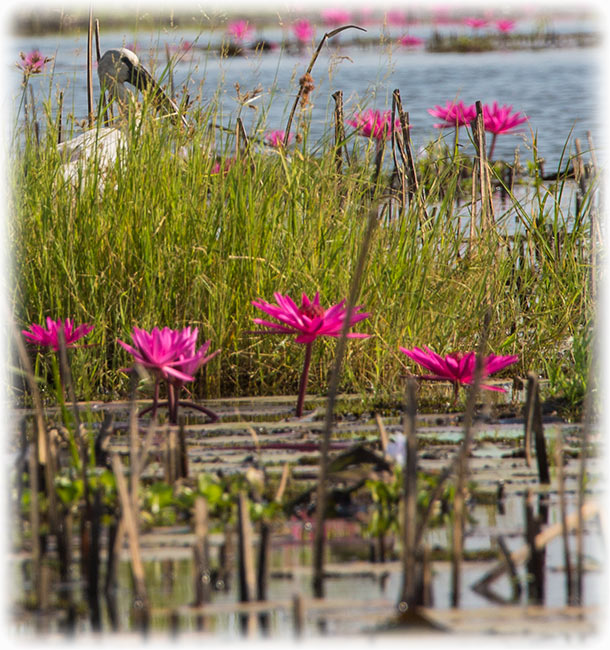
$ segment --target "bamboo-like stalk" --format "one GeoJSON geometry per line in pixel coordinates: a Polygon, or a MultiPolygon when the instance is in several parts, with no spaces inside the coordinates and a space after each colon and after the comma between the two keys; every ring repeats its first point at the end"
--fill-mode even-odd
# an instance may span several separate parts
{"type": "Polygon", "coordinates": [[[118,454],[114,453],[111,456],[111,465],[116,479],[117,489],[121,506],[122,517],[128,538],[131,558],[131,566],[134,580],[135,592],[134,606],[138,616],[138,622],[145,630],[148,624],[149,609],[144,570],[140,550],[137,522],[133,506],[133,501],[130,497],[121,462],[118,454]]]}
{"type": "Polygon", "coordinates": [[[569,544],[569,538],[567,524],[567,509],[565,491],[565,477],[563,465],[564,458],[562,437],[560,432],[557,432],[556,438],[555,459],[557,470],[557,481],[560,511],[565,574],[566,582],[567,605],[575,605],[574,598],[574,586],[572,566],[569,544]]]}
{"type": "Polygon", "coordinates": [[[343,153],[345,149],[344,141],[345,139],[345,134],[343,108],[343,94],[341,90],[337,90],[332,96],[335,102],[334,116],[335,134],[335,160],[336,172],[339,178],[342,174],[343,158],[343,153]]]}
{"type": "Polygon", "coordinates": [[[195,597],[194,604],[198,606],[210,601],[211,591],[209,556],[208,523],[208,513],[207,502],[204,497],[200,496],[196,498],[194,508],[194,516],[195,542],[193,547],[194,569],[194,591],[195,597]]]}
{"type": "Polygon", "coordinates": [[[332,428],[334,407],[338,388],[348,331],[358,295],[370,245],[377,222],[377,216],[378,206],[376,205],[368,212],[367,226],[352,279],[342,330],[336,345],[335,358],[329,382],[327,405],[323,432],[320,444],[320,463],[317,488],[317,497],[313,546],[313,590],[315,597],[324,597],[324,558],[325,536],[324,526],[326,502],[326,482],[329,446],[332,428]]]}
{"type": "Polygon", "coordinates": [[[453,519],[451,582],[451,603],[453,607],[458,607],[460,602],[461,580],[461,565],[463,549],[463,541],[465,514],[465,494],[468,471],[468,461],[472,440],[472,427],[476,402],[484,368],[484,357],[488,339],[491,316],[491,310],[489,307],[485,314],[480,340],[476,355],[476,360],[473,381],[468,397],[464,419],[464,436],[458,457],[453,519]]]}
{"type": "Polygon", "coordinates": [[[417,446],[416,415],[417,407],[416,392],[417,382],[414,377],[407,377],[404,417],[405,457],[402,500],[403,504],[403,530],[402,534],[403,550],[402,566],[403,570],[403,580],[401,601],[410,609],[422,603],[417,602],[416,596],[419,591],[416,576],[416,562],[418,550],[416,546],[417,502],[417,446]]]}
{"type": "Polygon", "coordinates": [[[88,127],[91,129],[94,125],[93,91],[92,53],[93,29],[93,8],[91,4],[89,14],[87,44],[87,87],[88,113],[88,127]]]}
{"type": "MultiPolygon", "coordinates": [[[[252,539],[252,529],[248,509],[248,501],[246,495],[241,491],[238,497],[238,557],[239,579],[239,598],[240,602],[249,602],[255,599],[256,585],[256,578],[252,539]]],[[[242,618],[242,630],[248,637],[253,635],[256,629],[256,619],[253,615],[249,614],[242,618]]]]}

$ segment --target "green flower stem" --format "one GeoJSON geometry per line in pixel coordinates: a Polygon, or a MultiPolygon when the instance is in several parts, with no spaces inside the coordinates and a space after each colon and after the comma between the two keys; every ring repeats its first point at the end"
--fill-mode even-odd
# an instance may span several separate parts
{"type": "Polygon", "coordinates": [[[298,399],[296,409],[296,416],[301,417],[302,416],[306,390],[308,376],[311,360],[313,342],[311,342],[306,344],[305,356],[303,368],[300,381],[298,399]]]}

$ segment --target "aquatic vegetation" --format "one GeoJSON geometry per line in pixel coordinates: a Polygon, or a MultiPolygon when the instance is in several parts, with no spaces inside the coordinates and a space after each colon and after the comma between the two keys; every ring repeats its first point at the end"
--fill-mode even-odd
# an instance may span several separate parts
{"type": "Polygon", "coordinates": [[[503,19],[496,21],[495,25],[498,31],[502,33],[508,33],[514,30],[516,23],[516,21],[508,19],[503,19]]]}
{"type": "Polygon", "coordinates": [[[494,150],[496,139],[499,134],[504,134],[513,133],[516,127],[528,120],[527,116],[521,114],[521,112],[512,112],[512,105],[505,105],[499,106],[495,100],[492,105],[484,104],[482,108],[484,125],[485,130],[493,134],[493,137],[488,156],[491,160],[494,150]]]}
{"type": "Polygon", "coordinates": [[[406,34],[398,38],[398,42],[403,46],[409,48],[413,48],[422,46],[426,42],[422,38],[406,34]]]}
{"type": "MultiPolygon", "coordinates": [[[[325,309],[321,306],[319,291],[311,301],[304,292],[302,295],[301,304],[297,305],[289,296],[275,292],[276,305],[260,300],[251,301],[253,305],[260,309],[279,322],[275,322],[259,318],[253,319],[255,323],[266,328],[259,333],[279,333],[296,335],[295,342],[306,345],[305,359],[301,378],[296,410],[296,414],[300,417],[302,413],[308,374],[311,360],[313,342],[318,338],[324,336],[339,337],[341,333],[348,315],[345,306],[345,300],[325,309]]],[[[357,323],[369,317],[369,313],[358,313],[363,307],[357,306],[350,315],[349,327],[353,327],[357,323]]],[[[349,332],[345,335],[349,338],[369,338],[368,334],[349,332]]]]}

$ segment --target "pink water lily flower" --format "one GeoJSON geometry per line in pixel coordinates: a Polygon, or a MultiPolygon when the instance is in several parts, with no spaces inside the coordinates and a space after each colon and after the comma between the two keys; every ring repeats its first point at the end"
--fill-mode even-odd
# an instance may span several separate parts
{"type": "MultiPolygon", "coordinates": [[[[141,414],[151,409],[156,412],[159,395],[159,383],[161,379],[167,380],[169,417],[171,423],[177,424],[178,410],[179,401],[178,394],[184,383],[194,381],[194,375],[200,367],[216,356],[220,351],[207,355],[210,344],[209,340],[197,349],[198,328],[173,329],[166,327],[162,329],[155,327],[149,332],[134,326],[132,334],[133,346],[119,339],[118,343],[134,357],[135,363],[151,370],[155,376],[155,390],[152,407],[144,410],[141,414]]],[[[204,407],[188,403],[191,407],[203,411],[215,420],[217,416],[204,407]]]]}
{"type": "Polygon", "coordinates": [[[311,42],[315,34],[315,29],[311,23],[306,19],[298,19],[292,26],[292,30],[295,36],[300,43],[306,44],[311,42]]]}
{"type": "MultiPolygon", "coordinates": [[[[319,291],[311,301],[304,292],[302,295],[301,304],[297,305],[289,296],[275,292],[276,305],[262,300],[253,300],[252,304],[272,317],[276,322],[258,318],[253,319],[255,323],[267,328],[256,333],[275,333],[296,335],[295,342],[305,344],[306,348],[305,359],[300,381],[296,410],[297,417],[302,416],[308,374],[310,365],[313,342],[321,336],[340,337],[347,315],[347,311],[344,300],[326,309],[321,306],[319,291]]],[[[350,328],[371,315],[360,311],[362,306],[356,306],[352,311],[349,323],[350,328]]],[[[346,337],[364,339],[371,335],[361,333],[348,332],[346,337]]]]}
{"type": "Polygon", "coordinates": [[[76,342],[91,332],[95,327],[86,323],[79,325],[75,327],[71,319],[67,318],[64,322],[62,319],[54,320],[47,316],[46,321],[46,327],[36,324],[32,324],[28,330],[22,330],[22,333],[27,340],[37,345],[45,347],[51,347],[56,353],[59,349],[59,332],[63,331],[66,347],[74,347],[76,342]]]}
{"type": "MultiPolygon", "coordinates": [[[[266,133],[264,137],[264,142],[268,145],[276,148],[283,147],[285,135],[285,130],[274,130],[266,133]]],[[[293,137],[291,132],[288,137],[288,142],[290,142],[293,137]]]]}
{"type": "Polygon", "coordinates": [[[398,40],[399,43],[405,47],[411,48],[414,47],[418,47],[424,44],[424,39],[415,36],[407,35],[402,35],[398,40]]]}
{"type": "MultiPolygon", "coordinates": [[[[459,384],[468,385],[473,384],[476,359],[475,352],[447,354],[444,358],[427,347],[423,349],[417,347],[410,349],[400,347],[399,349],[406,355],[421,366],[431,371],[433,375],[422,375],[420,379],[437,380],[444,380],[453,382],[456,400],[459,384]]],[[[491,354],[484,359],[482,378],[487,377],[518,361],[518,355],[498,356],[491,354]]],[[[506,392],[504,388],[487,385],[480,385],[485,389],[500,392],[506,392]]]]}
{"type": "Polygon", "coordinates": [[[19,55],[21,60],[18,61],[18,65],[24,72],[25,76],[43,72],[45,65],[49,62],[53,60],[53,57],[45,57],[37,50],[33,50],[26,54],[21,51],[19,55]]]}
{"type": "Polygon", "coordinates": [[[515,128],[528,120],[527,116],[521,114],[520,112],[512,113],[512,105],[506,105],[500,106],[495,101],[492,106],[485,104],[482,108],[484,126],[485,130],[493,134],[492,140],[488,156],[491,160],[493,154],[497,137],[500,134],[513,133],[515,128]]]}
{"type": "Polygon", "coordinates": [[[461,101],[447,101],[444,107],[436,104],[433,109],[428,109],[428,113],[444,121],[440,123],[435,123],[433,128],[442,128],[466,126],[470,124],[476,117],[476,108],[475,104],[467,106],[461,101]]]}
{"type": "Polygon", "coordinates": [[[515,28],[515,24],[516,24],[514,20],[506,19],[501,19],[496,22],[496,28],[502,33],[507,33],[511,32],[515,28]]]}
{"type": "Polygon", "coordinates": [[[496,134],[508,133],[513,132],[517,126],[527,121],[528,117],[518,112],[512,113],[512,105],[507,105],[499,106],[496,101],[490,106],[486,104],[482,107],[484,126],[486,131],[496,134]]]}
{"type": "Polygon", "coordinates": [[[239,42],[242,42],[251,35],[253,29],[246,20],[239,20],[230,23],[227,27],[227,33],[234,39],[239,42]]]}
{"type": "Polygon", "coordinates": [[[360,135],[382,141],[391,137],[393,128],[400,129],[400,122],[397,118],[392,126],[391,121],[391,111],[380,112],[379,110],[373,110],[369,109],[363,113],[355,113],[354,119],[346,120],[348,124],[359,130],[360,135]]]}
{"type": "Polygon", "coordinates": [[[474,29],[480,29],[484,27],[488,24],[487,20],[483,18],[473,17],[468,17],[464,19],[463,23],[468,26],[472,27],[474,29]]]}

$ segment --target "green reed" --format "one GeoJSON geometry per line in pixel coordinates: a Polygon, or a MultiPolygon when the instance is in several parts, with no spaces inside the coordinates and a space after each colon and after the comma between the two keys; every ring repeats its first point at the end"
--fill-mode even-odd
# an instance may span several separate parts
{"type": "MultiPolygon", "coordinates": [[[[76,389],[80,398],[114,398],[127,395],[127,377],[118,370],[130,364],[115,339],[128,339],[133,326],[199,326],[201,340],[208,339],[223,352],[207,365],[192,387],[195,396],[205,397],[296,392],[303,350],[289,338],[252,335],[253,298],[271,299],[275,290],[296,298],[320,290],[323,302],[331,304],[346,296],[366,224],[364,215],[374,202],[389,206],[372,242],[359,302],[373,315],[361,328],[374,336],[348,345],[342,389],[381,393],[397,390],[406,365],[398,346],[428,345],[441,353],[476,348],[481,320],[488,303],[494,308],[488,346],[495,354],[521,354],[521,362],[510,371],[521,376],[532,370],[547,374],[552,363],[566,363],[562,352],[572,336],[591,326],[594,309],[590,288],[590,216],[595,207],[595,186],[592,182],[577,209],[564,199],[572,187],[565,178],[552,185],[538,183],[530,201],[511,195],[496,215],[494,228],[483,230],[477,225],[474,246],[468,248],[469,158],[456,156],[439,142],[429,145],[426,163],[419,162],[421,193],[428,219],[423,218],[416,201],[401,211],[396,192],[390,199],[388,169],[373,187],[374,148],[362,138],[347,138],[351,156],[339,176],[336,171],[335,148],[330,136],[313,145],[308,140],[306,112],[295,119],[304,141],[279,152],[263,148],[264,116],[249,135],[250,147],[239,155],[226,174],[211,174],[214,162],[236,157],[235,131],[215,128],[224,119],[214,105],[189,107],[193,126],[187,134],[167,120],[154,119],[145,103],[143,117],[132,116],[126,129],[129,146],[102,176],[95,160],[83,167],[78,187],[62,179],[55,124],[49,119],[39,146],[29,137],[12,153],[9,234],[13,310],[20,325],[41,321],[47,314],[96,324],[88,340],[94,346],[73,351],[72,366],[76,389]]],[[[328,340],[314,350],[308,391],[325,391],[335,343],[328,340]]],[[[392,161],[389,142],[385,154],[386,167],[392,161]]]]}

